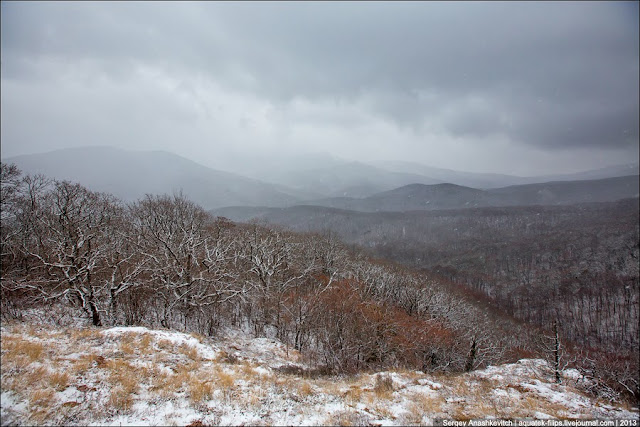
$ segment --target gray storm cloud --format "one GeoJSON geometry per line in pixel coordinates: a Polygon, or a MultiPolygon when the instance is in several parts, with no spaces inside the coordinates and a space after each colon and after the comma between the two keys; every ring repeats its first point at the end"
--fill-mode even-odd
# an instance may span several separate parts
{"type": "Polygon", "coordinates": [[[638,2],[370,2],[263,2],[21,3],[3,2],[2,7],[2,122],[3,156],[73,145],[101,144],[145,148],[156,146],[201,159],[223,147],[251,151],[317,150],[340,155],[432,160],[449,167],[472,167],[503,172],[526,156],[531,172],[543,166],[553,169],[573,158],[576,170],[627,159],[638,152],[638,2]]]}

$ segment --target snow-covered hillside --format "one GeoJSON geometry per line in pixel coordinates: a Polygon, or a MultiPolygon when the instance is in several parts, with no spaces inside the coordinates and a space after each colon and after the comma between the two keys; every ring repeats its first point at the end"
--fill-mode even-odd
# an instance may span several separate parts
{"type": "Polygon", "coordinates": [[[460,375],[428,375],[418,371],[393,371],[334,377],[315,375],[299,353],[274,340],[250,337],[238,331],[226,331],[224,338],[216,339],[164,330],[151,330],[141,327],[120,327],[104,329],[36,327],[20,323],[2,325],[2,425],[48,424],[99,425],[393,425],[430,424],[439,419],[614,419],[638,419],[638,408],[625,408],[589,398],[580,391],[581,376],[574,370],[565,371],[563,385],[554,384],[548,364],[541,360],[526,360],[460,375]]]}

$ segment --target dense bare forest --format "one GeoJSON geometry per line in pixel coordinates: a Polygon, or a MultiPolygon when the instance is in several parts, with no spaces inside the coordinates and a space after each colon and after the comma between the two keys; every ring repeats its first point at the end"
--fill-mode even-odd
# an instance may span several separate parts
{"type": "MultiPolygon", "coordinates": [[[[610,232],[600,240],[610,246],[586,246],[577,235],[572,251],[556,259],[553,251],[518,252],[518,246],[508,249],[493,245],[492,261],[473,266],[472,259],[490,256],[487,247],[471,252],[469,235],[450,250],[461,255],[459,271],[440,267],[419,271],[387,262],[374,261],[357,248],[345,246],[331,233],[317,234],[288,232],[273,226],[235,223],[212,215],[180,194],[146,197],[133,203],[124,203],[107,194],[94,192],[71,182],[50,180],[42,176],[23,176],[16,167],[2,163],[2,318],[19,318],[28,308],[60,303],[84,316],[91,325],[147,325],[215,335],[220,326],[229,325],[250,329],[258,336],[273,336],[297,349],[322,372],[351,372],[382,367],[410,367],[430,371],[468,371],[491,364],[535,356],[551,359],[557,369],[575,365],[592,379],[592,392],[611,398],[638,398],[637,358],[626,351],[609,351],[609,345],[637,346],[637,264],[618,265],[625,257],[610,250],[613,246],[637,255],[637,228],[628,230],[618,226],[619,238],[613,241],[610,232]],[[606,271],[592,269],[559,287],[555,278],[548,278],[549,292],[526,294],[527,285],[562,261],[571,269],[591,261],[583,252],[597,250],[608,255],[602,262],[622,272],[613,284],[606,271]],[[476,282],[477,278],[503,276],[504,283],[527,271],[516,287],[502,289],[497,281],[476,282]],[[555,301],[556,318],[539,312],[538,298],[555,301]],[[458,286],[462,277],[474,286],[458,286]],[[578,337],[596,340],[580,345],[578,337]],[[608,284],[600,293],[593,285],[608,284]],[[604,332],[604,327],[623,332],[604,332]]],[[[562,229],[564,208],[534,221],[506,216],[500,229],[518,236],[523,227],[536,237],[545,220],[562,229]]],[[[494,216],[444,217],[441,227],[484,231],[498,223],[494,216]]],[[[369,242],[379,256],[391,257],[386,249],[406,261],[419,245],[419,240],[404,248],[386,236],[392,231],[370,231],[390,244],[369,242]]],[[[546,241],[552,247],[567,239],[560,235],[546,241]]],[[[615,210],[624,216],[623,204],[615,210]]],[[[617,221],[605,221],[615,228],[617,221]]],[[[428,232],[436,241],[438,233],[428,232]]]]}
{"type": "Polygon", "coordinates": [[[638,348],[638,199],[626,199],[618,202],[586,204],[563,207],[543,206],[458,210],[429,213],[414,212],[395,215],[356,216],[350,223],[349,230],[340,228],[337,221],[331,227],[343,236],[350,234],[350,241],[369,248],[374,255],[424,269],[484,295],[506,312],[528,323],[544,325],[557,318],[565,336],[574,341],[611,351],[638,348]]]}
{"type": "Polygon", "coordinates": [[[638,213],[638,198],[614,202],[553,206],[498,207],[431,211],[387,212],[367,213],[307,206],[282,209],[259,209],[255,210],[229,209],[230,214],[259,217],[264,222],[283,225],[295,230],[331,230],[343,241],[364,249],[369,255],[397,262],[423,272],[430,278],[489,306],[494,310],[523,322],[549,331],[556,327],[567,344],[571,344],[586,356],[573,356],[596,370],[636,372],[630,387],[637,391],[638,305],[639,296],[638,249],[639,236],[638,213]]]}

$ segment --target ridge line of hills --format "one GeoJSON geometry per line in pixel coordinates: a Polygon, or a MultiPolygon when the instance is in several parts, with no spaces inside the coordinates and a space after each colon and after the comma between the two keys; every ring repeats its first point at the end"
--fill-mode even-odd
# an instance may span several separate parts
{"type": "Polygon", "coordinates": [[[208,210],[233,207],[259,207],[282,208],[304,205],[331,207],[363,212],[450,209],[496,206],[550,205],[607,201],[638,197],[638,165],[627,165],[553,177],[519,177],[496,174],[480,174],[452,171],[406,162],[378,162],[374,165],[357,162],[331,162],[323,168],[314,167],[310,163],[298,165],[298,169],[269,176],[270,182],[210,168],[188,159],[165,151],[130,151],[107,147],[81,147],[7,158],[3,162],[14,163],[26,174],[40,173],[48,177],[78,182],[95,191],[109,192],[124,200],[135,200],[147,194],[160,194],[181,191],[188,197],[208,210]],[[566,179],[592,176],[598,179],[566,179]],[[436,176],[424,176],[419,172],[432,173],[436,176]],[[404,173],[397,170],[404,165],[404,173]],[[499,182],[512,184],[497,186],[499,182]],[[536,179],[540,182],[527,182],[536,179]]]}

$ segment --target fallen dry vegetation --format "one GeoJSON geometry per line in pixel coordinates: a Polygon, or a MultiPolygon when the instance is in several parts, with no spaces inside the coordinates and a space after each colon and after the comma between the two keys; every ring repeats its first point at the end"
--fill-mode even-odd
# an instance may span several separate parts
{"type": "Polygon", "coordinates": [[[2,324],[2,425],[52,424],[63,425],[99,424],[176,425],[372,425],[427,425],[438,419],[544,419],[639,418],[637,409],[594,400],[582,392],[580,375],[574,370],[564,371],[563,384],[554,384],[552,371],[543,360],[522,360],[518,363],[493,367],[464,374],[429,374],[408,370],[362,373],[350,376],[303,375],[312,368],[301,363],[300,354],[275,340],[251,337],[236,330],[217,340],[166,330],[151,330],[143,327],[89,328],[36,327],[20,322],[2,324]]]}

